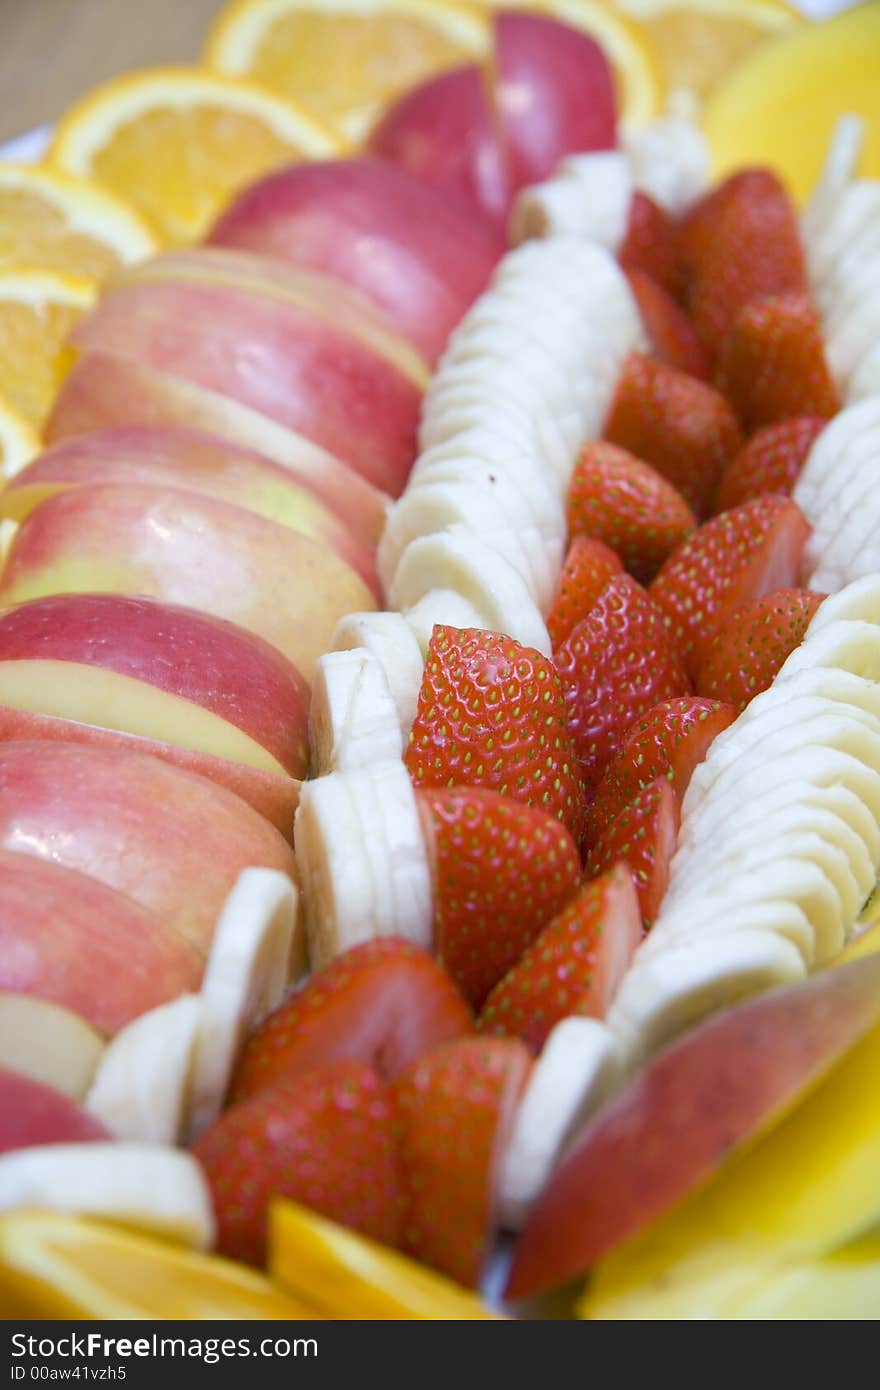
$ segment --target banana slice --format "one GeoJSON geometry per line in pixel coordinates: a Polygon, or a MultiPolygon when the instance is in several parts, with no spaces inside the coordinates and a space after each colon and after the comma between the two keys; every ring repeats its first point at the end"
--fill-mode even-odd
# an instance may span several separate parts
{"type": "Polygon", "coordinates": [[[848,385],[846,396],[847,402],[855,404],[873,396],[880,396],[880,340],[865,355],[854,372],[848,385]]]}
{"type": "Polygon", "coordinates": [[[718,1010],[769,989],[797,982],[807,974],[803,957],[794,945],[776,933],[746,930],[715,935],[708,933],[648,955],[641,947],[611,1007],[606,1022],[620,1042],[630,1067],[644,1062],[664,1044],[718,1010]]]}
{"type": "MultiPolygon", "coordinates": [[[[848,692],[835,697],[874,710],[873,688],[880,679],[880,626],[869,620],[842,617],[836,620],[832,615],[830,620],[817,627],[811,624],[804,642],[789,655],[776,677],[774,687],[782,699],[790,688],[808,689],[812,684],[817,690],[848,692]]],[[[874,583],[874,576],[865,576],[867,583],[874,583]]],[[[863,599],[856,600],[860,603],[867,602],[867,590],[863,599]]]]}
{"type": "Polygon", "coordinates": [[[542,616],[521,577],[509,562],[475,535],[453,528],[439,534],[422,537],[410,543],[402,554],[390,593],[391,603],[398,609],[410,608],[432,589],[454,589],[461,593],[484,618],[481,626],[507,635],[550,656],[552,648],[542,616]]]}
{"type": "Polygon", "coordinates": [[[616,254],[626,236],[632,193],[632,177],[628,158],[617,150],[568,157],[563,160],[551,179],[525,189],[515,198],[509,225],[511,245],[515,245],[532,238],[569,234],[585,238],[616,254]]]}
{"type": "Polygon", "coordinates": [[[48,1145],[9,1152],[0,1157],[0,1211],[28,1207],[94,1217],[148,1232],[199,1249],[208,1249],[214,1243],[215,1225],[209,1190],[199,1164],[188,1152],[136,1143],[115,1142],[48,1145]]]}
{"type": "Polygon", "coordinates": [[[823,507],[835,498],[842,478],[870,467],[870,459],[875,456],[880,428],[880,400],[870,398],[844,408],[825,426],[812,445],[793,490],[793,496],[812,526],[821,521],[823,507]]]}
{"type": "Polygon", "coordinates": [[[633,129],[622,127],[621,140],[629,161],[635,187],[648,195],[675,218],[681,217],[707,191],[710,174],[710,153],[706,140],[695,123],[683,117],[666,115],[633,129]]]}
{"type": "Polygon", "coordinates": [[[29,995],[2,991],[0,995],[0,1060],[24,1075],[50,1086],[77,1101],[84,1099],[105,1049],[105,1039],[80,1015],[53,1002],[29,995]]]}
{"type": "Polygon", "coordinates": [[[815,956],[815,935],[813,927],[802,906],[786,898],[777,897],[750,901],[746,903],[732,903],[720,886],[717,892],[704,891],[699,898],[689,897],[667,904],[665,898],[661,929],[658,933],[653,927],[641,949],[646,960],[669,948],[686,946],[696,938],[716,937],[747,931],[778,936],[794,945],[807,966],[815,956]]]}
{"type": "Polygon", "coordinates": [[[818,608],[807,630],[804,641],[787,660],[783,670],[797,653],[803,650],[808,642],[812,643],[818,633],[832,624],[841,621],[860,621],[880,625],[880,575],[869,575],[854,581],[843,589],[825,598],[818,608]]]}
{"type": "Polygon", "coordinates": [[[404,616],[411,627],[419,643],[423,656],[427,659],[428,649],[434,627],[439,624],[464,629],[482,627],[482,615],[464,596],[451,589],[430,590],[414,607],[405,610],[404,616]]]}
{"type": "Polygon", "coordinates": [[[146,1012],[126,1026],[108,1043],[84,1107],[120,1139],[146,1144],[174,1146],[182,1139],[186,1106],[201,1017],[201,1003],[199,995],[187,994],[146,1012]]]}
{"type": "Polygon", "coordinates": [[[366,647],[325,653],[318,662],[312,686],[310,713],[311,770],[314,777],[333,771],[361,767],[375,760],[391,760],[402,757],[403,745],[399,715],[381,663],[366,647]]]}
{"type": "Polygon", "coordinates": [[[332,650],[366,649],[380,663],[397,712],[402,739],[407,739],[416,710],[423,669],[423,657],[414,633],[405,619],[398,612],[367,612],[349,614],[341,619],[333,632],[332,650]]]}
{"type": "Polygon", "coordinates": [[[566,1142],[613,1091],[623,1076],[615,1038],[600,1021],[581,1017],[569,1017],[555,1025],[531,1071],[514,1120],[512,1132],[501,1162],[499,1209],[501,1227],[514,1232],[522,1228],[534,1202],[549,1177],[566,1142]]]}
{"type": "Polygon", "coordinates": [[[401,935],[426,948],[431,947],[433,915],[431,873],[415,795],[403,762],[396,760],[346,772],[337,772],[304,784],[295,824],[295,848],[307,911],[311,963],[315,969],[358,942],[380,935],[401,935]]]}
{"type": "Polygon", "coordinates": [[[444,443],[426,450],[417,459],[410,476],[409,487],[437,481],[463,481],[476,477],[491,485],[500,478],[522,498],[532,522],[549,541],[566,536],[565,501],[562,492],[537,450],[531,431],[529,442],[510,444],[495,432],[486,428],[478,428],[454,436],[444,443]]]}
{"type": "Polygon", "coordinates": [[[855,175],[864,141],[864,123],[860,117],[847,113],[839,116],[834,127],[823,167],[801,220],[802,239],[811,259],[811,270],[814,280],[820,280],[821,262],[813,263],[821,236],[831,220],[835,217],[855,175]]]}

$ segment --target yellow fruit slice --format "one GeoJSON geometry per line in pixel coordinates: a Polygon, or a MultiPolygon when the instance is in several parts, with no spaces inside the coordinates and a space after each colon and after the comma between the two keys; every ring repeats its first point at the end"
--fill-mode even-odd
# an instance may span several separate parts
{"type": "Polygon", "coordinates": [[[760,1143],[729,1162],[711,1184],[608,1259],[597,1269],[583,1304],[584,1317],[640,1317],[673,1315],[664,1311],[680,1305],[687,1290],[701,1288],[701,1307],[721,1308],[747,1288],[755,1261],[778,1265],[825,1256],[870,1231],[880,1219],[880,1087],[880,1027],[875,1027],[835,1068],[829,1077],[760,1143]]]}
{"type": "Polygon", "coordinates": [[[18,1211],[0,1216],[0,1305],[8,1318],[165,1319],[302,1319],[320,1316],[300,1301],[287,1296],[256,1271],[227,1260],[196,1254],[171,1244],[77,1217],[33,1211],[18,1211]]]}
{"type": "Polygon", "coordinates": [[[297,1298],[308,1298],[325,1316],[358,1320],[485,1320],[496,1316],[481,1299],[407,1257],[321,1217],[294,1203],[278,1200],[270,1210],[269,1267],[272,1278],[297,1298]]]}
{"type": "Polygon", "coordinates": [[[351,140],[360,140],[387,105],[403,91],[437,73],[485,56],[489,46],[489,26],[484,16],[468,7],[440,0],[238,0],[221,13],[209,37],[204,56],[210,67],[231,75],[250,77],[274,91],[302,103],[308,110],[340,127],[351,140]]]}
{"type": "Polygon", "coordinates": [[[235,191],[270,169],[296,159],[332,157],[342,152],[343,139],[301,108],[253,84],[191,67],[146,69],[114,79],[93,90],[65,115],[58,127],[47,157],[52,165],[77,177],[93,178],[135,207],[167,242],[184,243],[202,235],[235,191]]]}
{"type": "Polygon", "coordinates": [[[18,471],[33,457],[39,452],[40,442],[38,434],[24,417],[5,401],[0,398],[0,483],[18,471]]]}
{"type": "Polygon", "coordinates": [[[0,274],[0,396],[25,425],[36,432],[41,428],[60,381],[59,353],[74,323],[95,298],[93,282],[51,272],[20,271],[0,274]]]}
{"type": "Polygon", "coordinates": [[[755,50],[718,85],[705,105],[703,124],[711,148],[715,176],[721,176],[758,158],[778,171],[801,203],[808,197],[820,173],[836,119],[843,112],[853,112],[864,118],[866,137],[860,169],[865,176],[880,177],[880,5],[873,0],[827,22],[793,30],[755,50]]]}
{"type": "Polygon", "coordinates": [[[92,183],[43,168],[0,162],[0,271],[39,268],[98,280],[123,264],[135,262],[154,253],[156,241],[143,219],[118,199],[92,183]]]}

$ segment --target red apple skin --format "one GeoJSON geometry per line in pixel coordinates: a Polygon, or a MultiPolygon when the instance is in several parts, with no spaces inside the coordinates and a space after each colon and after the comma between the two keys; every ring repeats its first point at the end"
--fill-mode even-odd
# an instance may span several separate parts
{"type": "Polygon", "coordinates": [[[495,106],[507,152],[513,191],[551,176],[560,160],[570,154],[615,148],[616,144],[616,102],[613,74],[599,45],[590,36],[549,18],[509,10],[495,15],[495,106]]]}
{"type": "Polygon", "coordinates": [[[346,465],[306,439],[225,396],[176,377],[109,353],[87,353],[79,358],[65,377],[43,434],[51,445],[83,434],[135,427],[201,431],[223,439],[225,447],[239,450],[235,466],[236,480],[241,482],[246,471],[245,455],[276,464],[338,515],[348,529],[373,551],[383,527],[389,498],[346,465]]]}
{"type": "Polygon", "coordinates": [[[364,158],[289,166],[257,182],[239,196],[210,233],[207,243],[269,255],[333,276],[367,296],[432,365],[439,357],[453,328],[486,285],[494,266],[507,247],[498,227],[473,206],[384,160],[364,158]]]}
{"type": "Polygon", "coordinates": [[[51,861],[93,878],[130,897],[187,940],[204,958],[209,948],[220,911],[241,870],[251,865],[275,868],[295,879],[294,852],[279,832],[239,797],[202,777],[160,759],[109,746],[24,740],[0,743],[0,849],[51,861]]]}
{"type": "Polygon", "coordinates": [[[506,1292],[511,1300],[531,1296],[581,1275],[603,1256],[634,1235],[707,1180],[731,1152],[777,1122],[880,1018],[880,959],[866,958],[723,1012],[688,1033],[656,1058],[572,1140],[542,1193],[518,1242],[506,1292]]]}
{"type": "Polygon", "coordinates": [[[318,657],[329,648],[334,627],[343,614],[376,607],[375,598],[355,572],[325,547],[282,526],[230,504],[188,492],[131,485],[88,485],[59,493],[40,504],[20,526],[10,546],[0,584],[0,607],[54,594],[97,591],[150,596],[172,604],[195,608],[238,625],[277,647],[310,683],[318,657]]]}
{"type": "Polygon", "coordinates": [[[117,283],[75,327],[71,341],[78,350],[110,352],[169,373],[228,396],[309,439],[343,461],[378,488],[396,497],[403,489],[416,452],[416,435],[423,387],[390,358],[345,327],[349,303],[353,320],[371,306],[326,277],[310,276],[316,299],[310,306],[268,289],[262,258],[249,257],[261,274],[239,275],[226,261],[203,268],[205,257],[233,257],[233,253],[216,250],[177,256],[117,283]],[[321,298],[329,304],[327,314],[316,307],[321,298]]]}
{"type": "Polygon", "coordinates": [[[371,590],[378,592],[374,546],[312,492],[307,479],[297,480],[280,467],[254,453],[242,451],[216,437],[188,430],[133,427],[96,432],[64,441],[42,453],[12,478],[0,497],[2,513],[19,520],[47,493],[71,486],[105,482],[130,483],[161,487],[182,488],[242,507],[326,544],[359,574],[371,590]],[[283,515],[272,514],[273,504],[283,507],[283,515]]]}
{"type": "Polygon", "coordinates": [[[305,777],[308,765],[309,687],[296,668],[271,645],[234,624],[189,608],[162,603],[153,599],[106,593],[77,593],[37,599],[0,614],[0,660],[58,660],[97,666],[147,683],[207,709],[244,732],[284,766],[293,778],[305,777]]]}
{"type": "Polygon", "coordinates": [[[107,1142],[113,1138],[102,1124],[59,1090],[3,1067],[0,1071],[0,1154],[23,1148],[52,1143],[107,1142]]]}
{"type": "Polygon", "coordinates": [[[0,742],[17,741],[42,741],[93,745],[124,750],[159,758],[172,765],[206,778],[240,797],[277,829],[287,840],[292,841],[295,815],[299,802],[302,781],[207,753],[154,739],[0,704],[0,742]]]}
{"type": "Polygon", "coordinates": [[[75,870],[31,854],[0,850],[0,989],[35,996],[72,1010],[87,1019],[98,1031],[110,1036],[142,1013],[200,986],[205,960],[198,950],[170,925],[129,896],[75,870]]]}
{"type": "Polygon", "coordinates": [[[394,163],[453,198],[466,200],[476,212],[490,219],[499,232],[504,233],[514,189],[504,149],[481,72],[474,64],[441,75],[419,86],[396,102],[374,129],[367,144],[371,153],[394,163]]]}

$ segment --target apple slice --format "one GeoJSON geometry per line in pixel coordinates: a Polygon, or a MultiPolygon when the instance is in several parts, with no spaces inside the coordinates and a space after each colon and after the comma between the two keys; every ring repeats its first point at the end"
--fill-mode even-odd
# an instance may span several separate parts
{"type": "Polygon", "coordinates": [[[82,1101],[98,1066],[105,1044],[104,1038],[86,1019],[69,1009],[36,996],[4,991],[0,993],[0,1057],[14,1059],[15,1069],[26,1077],[54,1088],[75,1101],[82,1101]]]}
{"type": "MultiPolygon", "coordinates": [[[[22,741],[0,744],[0,849],[18,851],[14,858],[34,857],[87,875],[131,898],[149,913],[157,913],[169,983],[178,970],[176,987],[140,1005],[129,1017],[198,983],[195,963],[206,956],[219,912],[240,870],[251,865],[273,868],[294,877],[293,853],[281,835],[240,798],[203,778],[156,759],[124,750],[64,743],[22,741]],[[171,953],[170,936],[184,939],[171,953]],[[170,957],[187,963],[171,969],[170,957]]],[[[132,946],[120,932],[117,950],[121,959],[103,978],[113,980],[113,992],[121,991],[132,946]]],[[[55,997],[103,1027],[77,1000],[55,997]]],[[[155,927],[146,931],[144,913],[140,913],[141,933],[158,941],[155,927]]],[[[1,987],[21,989],[23,985],[4,979],[1,987]]],[[[101,911],[94,911],[94,926],[101,927],[101,911]]],[[[28,893],[22,888],[23,912],[28,893]]]]}
{"type": "Polygon", "coordinates": [[[870,957],[722,1013],[694,1030],[659,1056],[573,1140],[537,1203],[516,1250],[507,1291],[514,1300],[549,1289],[583,1273],[608,1252],[635,1235],[693,1189],[704,1183],[729,1153],[777,1123],[880,1020],[880,959],[870,957]]]}
{"type": "Polygon", "coordinates": [[[364,158],[292,165],[267,176],[240,194],[210,233],[207,243],[274,256],[301,267],[330,275],[364,294],[433,365],[460,317],[486,285],[494,265],[505,249],[504,239],[488,220],[476,216],[473,208],[442,193],[408,171],[381,160],[364,158]]]}
{"type": "Polygon", "coordinates": [[[173,1146],[181,1140],[189,1086],[201,1018],[201,1000],[197,994],[184,994],[145,1013],[124,1027],[108,1045],[84,1104],[87,1112],[101,1121],[113,1135],[122,1140],[173,1146]]]}
{"type": "Polygon", "coordinates": [[[0,583],[0,604],[9,605],[52,594],[97,591],[154,597],[230,620],[274,645],[310,682],[317,659],[328,646],[337,620],[348,611],[375,607],[375,599],[358,575],[325,546],[235,506],[193,493],[133,485],[97,484],[66,491],[46,500],[22,523],[10,547],[0,583]]]}
{"type": "MultiPolygon", "coordinates": [[[[108,1137],[107,1131],[98,1120],[89,1115],[64,1093],[17,1071],[1,1068],[0,1073],[0,1155],[48,1144],[74,1144],[105,1141],[108,1137]]],[[[2,1178],[0,1178],[0,1206],[2,1206],[2,1178]]],[[[4,1161],[0,1157],[0,1169],[4,1161]]]]}

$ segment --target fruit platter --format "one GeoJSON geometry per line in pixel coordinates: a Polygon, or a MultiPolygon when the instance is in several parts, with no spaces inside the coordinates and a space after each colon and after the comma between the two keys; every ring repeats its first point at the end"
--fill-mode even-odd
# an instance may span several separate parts
{"type": "Polygon", "coordinates": [[[218,12],[198,65],[129,71],[84,94],[50,129],[0,162],[0,1316],[6,1319],[880,1319],[880,281],[880,2],[819,19],[776,0],[561,0],[533,7],[432,0],[239,0],[218,12]]]}

